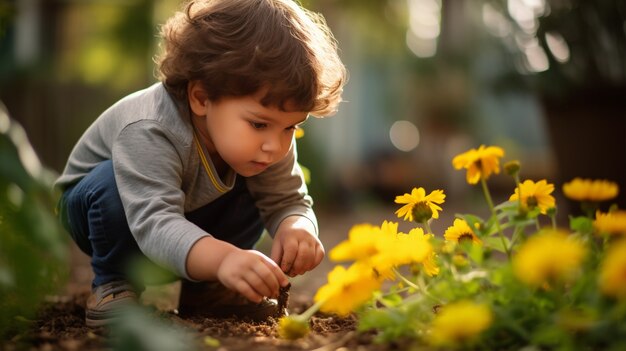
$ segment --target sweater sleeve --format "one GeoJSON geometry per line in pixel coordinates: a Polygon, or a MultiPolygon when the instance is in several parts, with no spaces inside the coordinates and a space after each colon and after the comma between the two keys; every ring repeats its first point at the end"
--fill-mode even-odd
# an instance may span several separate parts
{"type": "Polygon", "coordinates": [[[302,170],[297,161],[297,154],[295,139],[284,159],[269,168],[261,174],[248,178],[247,182],[249,191],[256,200],[256,204],[271,236],[274,236],[281,222],[287,217],[296,215],[305,217],[312,222],[318,235],[318,226],[315,214],[312,208],[313,200],[309,195],[302,170]]]}
{"type": "Polygon", "coordinates": [[[116,181],[130,229],[141,251],[151,260],[168,268],[178,275],[190,279],[186,270],[186,259],[191,248],[199,239],[209,235],[200,228],[186,219],[184,215],[184,204],[185,194],[181,189],[183,169],[181,158],[170,138],[160,125],[154,121],[142,120],[129,125],[123,129],[114,142],[112,150],[112,159],[116,181]]]}

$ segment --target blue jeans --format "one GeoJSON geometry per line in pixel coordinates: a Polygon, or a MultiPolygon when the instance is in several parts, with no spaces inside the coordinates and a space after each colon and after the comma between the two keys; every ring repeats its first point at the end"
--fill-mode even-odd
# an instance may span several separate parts
{"type": "MultiPolygon", "coordinates": [[[[139,248],[130,230],[123,208],[114,176],[112,161],[103,161],[84,178],[64,191],[59,204],[59,217],[65,228],[82,251],[91,257],[91,264],[95,275],[92,287],[119,280],[127,280],[129,264],[135,259],[145,257],[139,248]]],[[[185,214],[186,218],[216,238],[230,243],[244,249],[251,249],[261,236],[264,228],[259,212],[246,186],[244,177],[238,176],[234,188],[216,200],[196,210],[185,214]]]]}

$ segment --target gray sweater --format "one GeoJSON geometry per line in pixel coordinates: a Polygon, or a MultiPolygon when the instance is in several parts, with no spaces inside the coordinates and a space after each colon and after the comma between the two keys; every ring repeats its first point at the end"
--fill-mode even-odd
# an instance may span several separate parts
{"type": "MultiPolygon", "coordinates": [[[[209,168],[213,176],[213,182],[206,172],[195,145],[189,110],[186,104],[177,104],[160,82],[150,87],[127,96],[106,110],[85,132],[74,147],[63,172],[56,182],[57,186],[64,188],[79,181],[103,160],[112,160],[116,181],[130,229],[142,252],[150,259],[171,269],[180,276],[189,279],[186,269],[186,258],[191,248],[198,239],[210,235],[186,219],[184,214],[199,208],[215,200],[233,187],[237,175],[231,169],[221,179],[208,157],[209,168]]],[[[267,230],[273,236],[282,220],[288,216],[297,215],[306,217],[317,227],[317,223],[301,170],[297,162],[296,146],[294,141],[286,157],[260,174],[246,179],[247,185],[256,202],[267,230]]]]}

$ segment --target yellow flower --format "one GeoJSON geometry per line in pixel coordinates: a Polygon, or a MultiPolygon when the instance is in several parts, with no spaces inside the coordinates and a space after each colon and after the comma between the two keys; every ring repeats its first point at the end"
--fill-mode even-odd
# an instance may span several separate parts
{"type": "Polygon", "coordinates": [[[443,306],[442,310],[437,315],[432,322],[430,338],[431,343],[438,346],[457,345],[472,340],[491,325],[493,318],[492,312],[488,306],[481,304],[477,304],[470,301],[460,301],[447,305],[443,306]]]}
{"type": "Polygon", "coordinates": [[[348,240],[344,240],[332,249],[329,254],[329,258],[334,262],[351,260],[370,259],[380,251],[379,243],[381,240],[383,235],[380,228],[369,224],[356,224],[350,230],[348,236],[348,240]]]}
{"type": "Polygon", "coordinates": [[[305,336],[309,333],[310,329],[308,320],[300,318],[299,319],[300,315],[290,316],[285,316],[280,319],[278,325],[278,333],[280,338],[290,340],[295,340],[305,336]]]}
{"type": "Polygon", "coordinates": [[[388,265],[397,266],[413,263],[421,263],[427,275],[432,276],[436,275],[440,272],[436,262],[436,255],[430,241],[433,236],[432,234],[425,234],[421,228],[412,228],[408,234],[400,233],[397,234],[397,240],[392,247],[388,247],[386,251],[387,255],[386,260],[388,265]]]}
{"type": "Polygon", "coordinates": [[[426,235],[422,228],[412,228],[408,234],[400,233],[397,234],[395,242],[385,250],[396,265],[408,264],[413,262],[420,263],[427,259],[429,255],[434,251],[429,241],[432,235],[426,235]]]}
{"type": "Polygon", "coordinates": [[[473,230],[471,229],[466,221],[458,218],[454,220],[453,226],[448,227],[444,234],[444,238],[448,241],[460,243],[464,240],[470,240],[476,244],[482,244],[481,240],[477,237],[473,230]]]}
{"type": "Polygon", "coordinates": [[[405,240],[404,244],[401,242],[407,234],[397,232],[398,223],[392,222],[384,221],[379,231],[377,243],[378,252],[370,257],[368,262],[373,268],[376,276],[388,279],[393,279],[394,275],[392,271],[394,267],[421,259],[423,258],[431,247],[427,239],[421,241],[417,238],[405,240]]]}
{"type": "Polygon", "coordinates": [[[304,129],[300,127],[297,127],[295,131],[295,138],[298,139],[304,137],[305,133],[304,129]]]}
{"type": "Polygon", "coordinates": [[[602,213],[599,211],[596,212],[596,218],[593,223],[593,225],[597,232],[601,234],[620,235],[626,235],[626,210],[618,210],[614,211],[611,211],[607,213],[602,213]]]}
{"type": "Polygon", "coordinates": [[[406,193],[400,196],[396,196],[395,203],[402,204],[406,204],[395,212],[399,218],[404,217],[404,220],[422,222],[431,218],[431,217],[437,219],[439,215],[438,211],[442,211],[442,208],[436,204],[443,204],[446,196],[442,190],[435,190],[427,195],[423,187],[418,188],[413,188],[411,194],[406,193]]]}
{"type": "MultiPolygon", "coordinates": [[[[429,241],[432,235],[425,235],[421,228],[414,228],[407,234],[397,232],[399,223],[384,221],[381,227],[363,224],[353,226],[349,233],[349,239],[340,243],[330,251],[329,256],[332,261],[341,261],[354,260],[366,266],[371,267],[372,273],[379,277],[393,279],[392,269],[403,264],[416,263],[424,263],[434,251],[429,241]]],[[[431,266],[430,273],[434,272],[436,268],[431,266]]]]}
{"type": "Polygon", "coordinates": [[[620,241],[612,244],[607,251],[600,268],[599,281],[600,290],[606,295],[626,300],[626,240],[620,240],[620,241]]]}
{"type": "Polygon", "coordinates": [[[571,278],[572,275],[577,272],[586,253],[585,246],[580,242],[571,238],[566,232],[555,230],[543,230],[525,242],[513,258],[513,268],[516,275],[521,281],[529,285],[538,287],[555,280],[571,278]]]}
{"type": "Polygon", "coordinates": [[[430,277],[438,275],[440,270],[439,265],[438,267],[436,259],[437,255],[436,254],[433,250],[423,262],[422,264],[424,268],[425,273],[430,277]]]}
{"type": "Polygon", "coordinates": [[[342,266],[336,266],[332,271],[328,273],[328,280],[327,284],[319,288],[314,298],[315,302],[322,304],[320,310],[324,312],[333,313],[344,316],[353,311],[369,300],[372,296],[373,292],[379,289],[381,285],[381,279],[377,278],[372,272],[372,268],[364,264],[357,262],[346,269],[342,266]]]}
{"type": "Polygon", "coordinates": [[[619,189],[618,185],[612,181],[604,180],[595,180],[578,178],[574,178],[573,180],[563,185],[563,193],[570,199],[578,201],[586,201],[597,202],[609,200],[614,198],[618,195],[619,189]]]}
{"type": "Polygon", "coordinates": [[[452,163],[455,169],[459,169],[463,168],[467,169],[466,179],[469,184],[476,184],[481,179],[487,180],[492,173],[498,174],[500,170],[499,160],[504,156],[504,151],[501,147],[493,146],[485,147],[483,144],[477,149],[472,149],[464,153],[458,155],[453,158],[452,163]]]}
{"type": "Polygon", "coordinates": [[[542,214],[546,214],[549,208],[555,208],[555,198],[551,194],[554,190],[554,185],[549,183],[545,180],[541,180],[536,183],[531,180],[526,180],[515,189],[515,193],[510,196],[510,201],[517,201],[520,197],[519,191],[521,191],[521,202],[524,207],[531,210],[538,206],[542,214]]]}

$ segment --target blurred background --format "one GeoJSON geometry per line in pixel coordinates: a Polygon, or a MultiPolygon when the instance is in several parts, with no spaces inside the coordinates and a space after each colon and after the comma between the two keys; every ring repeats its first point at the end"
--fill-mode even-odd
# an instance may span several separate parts
{"type": "MultiPolygon", "coordinates": [[[[456,213],[489,214],[479,186],[467,186],[464,172],[452,169],[452,157],[482,144],[499,146],[507,150],[503,162],[516,159],[522,162],[521,178],[555,182],[560,225],[567,226],[567,214],[577,212],[578,206],[563,199],[561,185],[575,177],[602,178],[617,182],[622,190],[617,204],[626,209],[626,0],[302,0],[305,7],[323,14],[335,35],[350,76],[338,114],[325,120],[311,119],[304,125],[305,137],[299,140],[300,162],[311,171],[310,191],[315,199],[321,230],[320,237],[328,250],[346,237],[351,225],[365,221],[377,225],[386,220],[396,221],[394,197],[421,186],[428,191],[443,189],[447,195],[442,218],[431,227],[441,235],[456,213]]],[[[179,0],[0,0],[0,339],[15,324],[14,316],[33,316],[38,301],[65,283],[70,266],[68,292],[88,290],[92,276],[87,256],[77,250],[54,219],[54,195],[49,194],[52,178],[62,171],[70,151],[85,129],[109,106],[126,95],[155,83],[153,56],[159,51],[158,28],[181,4],[179,0]]],[[[325,282],[325,275],[333,266],[327,258],[314,273],[296,281],[295,291],[311,295],[325,282]]],[[[511,177],[499,174],[488,181],[495,203],[508,199],[515,185],[511,177]]],[[[169,299],[154,299],[176,304],[175,287],[169,299]]]]}
{"type": "MultiPolygon", "coordinates": [[[[324,120],[311,120],[304,125],[306,136],[299,140],[300,160],[313,173],[310,187],[318,209],[351,212],[367,206],[392,205],[394,197],[418,186],[443,189],[451,200],[472,201],[480,187],[467,187],[464,171],[455,171],[450,163],[454,155],[483,144],[501,146],[507,151],[504,161],[515,159],[522,161],[522,179],[546,179],[557,184],[557,197],[562,183],[576,176],[610,179],[619,183],[622,190],[619,200],[621,208],[626,206],[626,0],[306,0],[304,6],[324,15],[335,35],[350,77],[338,115],[324,120]]],[[[0,0],[0,100],[6,105],[12,118],[21,123],[43,164],[60,173],[75,142],[96,117],[119,98],[155,82],[153,57],[158,50],[157,27],[181,5],[178,0],[0,0]]],[[[513,191],[510,177],[501,176],[492,178],[490,186],[505,197],[513,191]]]]}

